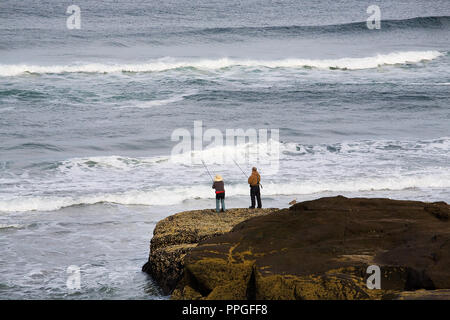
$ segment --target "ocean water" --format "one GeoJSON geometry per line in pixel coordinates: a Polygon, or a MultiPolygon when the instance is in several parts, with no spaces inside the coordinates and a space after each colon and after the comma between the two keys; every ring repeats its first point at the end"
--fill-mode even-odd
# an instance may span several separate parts
{"type": "MultiPolygon", "coordinates": [[[[279,152],[277,171],[261,166],[264,207],[287,207],[289,202],[335,195],[378,197],[450,202],[450,4],[449,0],[415,1],[253,1],[55,1],[0,1],[0,299],[165,299],[150,277],[140,271],[148,256],[149,242],[155,224],[164,217],[183,210],[214,207],[210,178],[201,163],[173,162],[172,151],[177,142],[170,137],[180,127],[193,133],[195,121],[201,121],[204,129],[279,129],[279,139],[273,142],[279,152]],[[381,7],[381,30],[368,30],[366,23],[369,5],[381,7]],[[73,4],[80,6],[81,29],[68,29],[66,9],[73,4]],[[80,267],[80,290],[67,289],[68,266],[80,267]]],[[[221,153],[241,153],[265,147],[265,141],[205,149],[197,152],[211,171],[225,176],[228,208],[249,206],[247,179],[233,162],[218,162],[221,153]]],[[[247,173],[253,163],[240,163],[247,173]]]]}

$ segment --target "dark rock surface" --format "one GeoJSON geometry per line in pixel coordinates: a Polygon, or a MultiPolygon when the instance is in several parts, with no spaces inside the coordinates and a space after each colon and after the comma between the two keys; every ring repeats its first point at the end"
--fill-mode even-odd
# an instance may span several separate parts
{"type": "Polygon", "coordinates": [[[208,209],[206,210],[197,210],[182,212],[168,217],[160,221],[156,226],[151,240],[149,261],[143,266],[142,270],[150,274],[162,289],[164,294],[169,294],[175,287],[182,275],[184,266],[184,256],[201,241],[229,232],[234,226],[243,221],[253,217],[265,215],[279,209],[230,209],[223,213],[217,213],[213,210],[208,209]]]}
{"type": "MultiPolygon", "coordinates": [[[[289,208],[243,221],[235,226],[230,232],[212,237],[199,235],[195,237],[184,235],[190,241],[180,240],[179,242],[193,244],[188,250],[176,255],[179,269],[184,262],[183,278],[179,281],[173,276],[169,287],[178,284],[172,295],[172,299],[405,299],[419,297],[447,297],[450,286],[450,224],[448,220],[450,206],[443,202],[435,203],[381,199],[347,198],[339,196],[298,203],[289,208]],[[366,283],[368,265],[378,265],[381,269],[381,289],[368,290],[366,283]]],[[[163,236],[152,241],[154,249],[150,259],[159,269],[160,260],[157,243],[161,243],[163,236]]],[[[173,236],[184,227],[180,226],[171,228],[173,236]]],[[[171,269],[174,259],[170,258],[164,268],[171,269]]],[[[202,224],[204,216],[198,216],[197,224],[202,224]]],[[[167,241],[177,246],[179,241],[167,241]]],[[[155,236],[159,234],[155,229],[155,236]]]]}

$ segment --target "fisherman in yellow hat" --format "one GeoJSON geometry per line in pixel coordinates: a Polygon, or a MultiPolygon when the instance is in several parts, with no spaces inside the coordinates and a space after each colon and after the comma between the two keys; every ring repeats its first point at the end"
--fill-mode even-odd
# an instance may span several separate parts
{"type": "Polygon", "coordinates": [[[221,204],[222,212],[225,212],[225,193],[224,184],[223,180],[221,176],[217,174],[215,177],[214,182],[212,186],[213,189],[215,189],[216,197],[216,212],[220,212],[220,202],[221,204]]]}

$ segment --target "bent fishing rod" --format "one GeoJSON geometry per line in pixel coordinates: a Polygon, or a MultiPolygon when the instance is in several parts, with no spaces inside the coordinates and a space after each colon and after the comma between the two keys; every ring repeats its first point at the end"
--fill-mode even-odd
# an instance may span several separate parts
{"type": "Polygon", "coordinates": [[[214,182],[214,179],[213,179],[211,174],[208,169],[204,161],[202,160],[201,159],[203,166],[204,166],[212,181],[214,182]]]}
{"type": "MultiPolygon", "coordinates": [[[[233,161],[240,170],[248,180],[249,177],[247,175],[242,169],[237,162],[233,159],[232,159],[233,161]]],[[[262,189],[263,187],[261,183],[260,182],[259,184],[262,189]]]]}

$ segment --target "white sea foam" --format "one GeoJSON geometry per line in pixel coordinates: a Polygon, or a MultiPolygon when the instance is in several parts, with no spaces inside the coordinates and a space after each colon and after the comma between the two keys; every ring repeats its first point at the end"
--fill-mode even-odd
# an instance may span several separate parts
{"type": "Polygon", "coordinates": [[[429,82],[419,82],[421,83],[412,82],[407,85],[417,85],[434,86],[449,86],[450,84],[450,82],[435,82],[437,83],[429,82]]]}
{"type": "Polygon", "coordinates": [[[142,101],[134,101],[134,103],[127,105],[118,107],[118,109],[133,108],[138,108],[142,109],[153,108],[151,107],[166,105],[183,100],[184,96],[177,96],[172,98],[156,100],[142,101]]]}
{"type": "Polygon", "coordinates": [[[0,224],[0,229],[19,229],[23,227],[22,225],[18,224],[0,224]]]}
{"type": "Polygon", "coordinates": [[[137,168],[141,166],[149,166],[154,164],[160,161],[166,161],[169,159],[166,157],[158,157],[136,158],[121,156],[111,155],[113,156],[106,156],[79,158],[74,158],[66,160],[62,162],[58,169],[62,171],[67,171],[71,169],[75,169],[79,168],[86,169],[93,168],[97,169],[101,168],[106,169],[112,169],[116,170],[125,171],[131,170],[137,168]]]}
{"type": "Polygon", "coordinates": [[[194,94],[195,94],[199,91],[191,91],[180,95],[176,95],[168,98],[166,99],[160,99],[144,101],[130,101],[130,103],[129,104],[117,107],[117,109],[136,108],[141,109],[145,109],[154,107],[167,105],[184,100],[187,96],[194,94]]]}
{"type": "MultiPolygon", "coordinates": [[[[444,190],[450,188],[450,169],[448,165],[448,155],[450,151],[450,136],[436,139],[413,141],[352,141],[333,144],[317,144],[279,143],[280,155],[280,172],[273,175],[261,166],[265,197],[318,194],[325,192],[337,193],[394,190],[444,190]]],[[[9,186],[0,197],[0,212],[50,211],[81,204],[88,205],[105,202],[127,205],[175,205],[187,200],[211,199],[214,195],[208,182],[209,178],[202,164],[186,164],[170,161],[170,156],[164,156],[135,158],[120,156],[87,157],[69,159],[60,163],[44,175],[21,175],[18,180],[13,176],[6,179],[17,185],[13,190],[9,186]]],[[[265,143],[232,146],[218,146],[201,151],[195,151],[201,159],[205,160],[212,174],[219,173],[223,175],[226,181],[227,197],[248,196],[248,187],[241,172],[231,160],[227,163],[217,163],[218,153],[237,155],[260,148],[264,149],[265,143]]],[[[192,153],[177,155],[179,161],[185,157],[191,157],[192,153]]],[[[250,169],[250,164],[240,163],[241,167],[246,171],[250,169]]]]}
{"type": "MultiPolygon", "coordinates": [[[[0,200],[0,212],[52,211],[75,205],[90,205],[105,202],[126,205],[175,205],[187,200],[212,199],[213,194],[209,185],[193,185],[177,187],[159,187],[148,191],[135,190],[119,193],[102,193],[91,195],[85,195],[77,197],[65,196],[66,197],[48,196],[23,197],[7,200],[0,200]]],[[[450,188],[450,170],[438,174],[415,176],[379,177],[327,180],[314,179],[309,181],[303,181],[280,183],[267,182],[263,184],[263,193],[265,197],[288,195],[298,195],[319,194],[323,192],[352,192],[398,190],[435,188],[450,188]]],[[[248,195],[248,186],[244,184],[233,184],[226,186],[227,197],[248,195]]]]}
{"type": "Polygon", "coordinates": [[[278,150],[287,150],[287,148],[296,148],[290,145],[283,144],[276,140],[268,139],[268,141],[259,143],[244,143],[233,145],[223,145],[207,146],[203,149],[199,150],[194,150],[168,156],[142,157],[136,158],[116,155],[99,157],[74,158],[62,161],[58,168],[61,172],[78,171],[78,170],[89,171],[101,169],[120,171],[129,171],[137,169],[141,170],[158,165],[160,166],[165,164],[169,166],[179,164],[185,165],[196,164],[201,164],[201,159],[207,164],[234,164],[234,160],[239,162],[252,159],[258,157],[258,160],[269,162],[274,156],[278,156],[278,150]]]}
{"type": "Polygon", "coordinates": [[[182,68],[192,68],[204,70],[214,70],[233,67],[268,68],[301,68],[308,67],[322,69],[330,69],[330,68],[354,70],[375,68],[386,65],[390,65],[416,63],[423,61],[435,59],[443,55],[440,51],[408,51],[396,52],[360,58],[320,59],[298,59],[294,58],[275,60],[233,59],[228,58],[214,59],[180,60],[169,58],[163,58],[145,63],[133,64],[119,64],[89,63],[73,65],[34,65],[20,64],[8,65],[6,64],[0,65],[0,76],[15,76],[26,73],[41,74],[78,73],[109,73],[132,72],[138,73],[143,72],[158,72],[182,68]]]}
{"type": "Polygon", "coordinates": [[[16,108],[12,107],[7,107],[3,108],[0,108],[0,113],[14,110],[16,108]]]}

